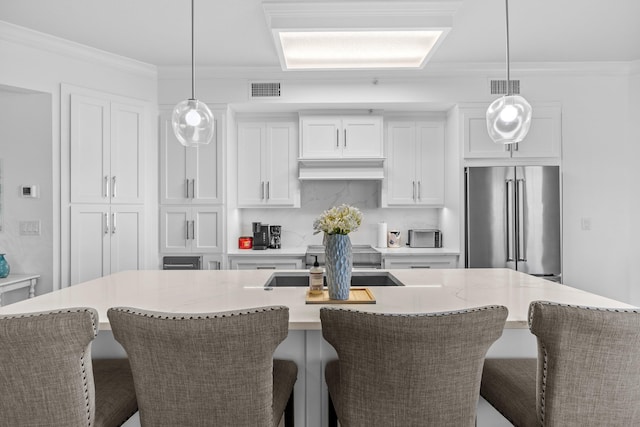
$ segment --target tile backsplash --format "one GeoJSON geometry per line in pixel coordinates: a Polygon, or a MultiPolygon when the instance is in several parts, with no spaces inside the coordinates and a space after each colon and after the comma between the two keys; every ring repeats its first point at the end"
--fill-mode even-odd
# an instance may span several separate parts
{"type": "Polygon", "coordinates": [[[322,234],[313,235],[313,221],[325,210],[344,203],[358,207],[363,212],[363,223],[359,230],[350,234],[353,244],[367,244],[376,245],[377,237],[377,223],[386,221],[389,230],[394,229],[400,230],[402,234],[402,244],[406,242],[407,230],[413,228],[438,228],[439,209],[427,208],[380,208],[380,181],[302,181],[301,186],[301,208],[242,209],[240,215],[242,235],[251,235],[251,223],[257,221],[272,225],[282,225],[282,247],[297,247],[322,243],[322,234]]]}

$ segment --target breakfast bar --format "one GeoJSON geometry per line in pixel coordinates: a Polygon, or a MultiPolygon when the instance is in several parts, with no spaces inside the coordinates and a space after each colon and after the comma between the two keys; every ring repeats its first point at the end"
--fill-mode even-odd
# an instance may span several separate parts
{"type": "MultiPolygon", "coordinates": [[[[293,360],[298,364],[299,372],[295,388],[295,404],[296,424],[302,426],[325,426],[327,405],[326,386],[323,379],[324,362],[335,357],[334,349],[322,339],[319,310],[324,304],[305,304],[306,286],[264,286],[271,282],[274,274],[287,274],[282,270],[275,271],[261,270],[194,270],[189,271],[127,271],[100,278],[0,308],[0,314],[43,311],[82,306],[94,307],[98,312],[100,332],[93,344],[92,353],[95,358],[122,357],[126,354],[111,335],[107,312],[110,307],[127,306],[150,310],[191,313],[214,312],[272,305],[285,305],[290,309],[289,336],[276,351],[276,356],[293,360]]],[[[464,309],[486,305],[505,305],[509,311],[503,335],[490,349],[488,357],[536,357],[536,341],[528,331],[527,318],[529,303],[535,300],[546,300],[577,305],[605,307],[631,307],[626,304],[587,292],[508,269],[452,269],[408,270],[372,270],[371,274],[389,274],[400,286],[368,286],[375,300],[375,304],[341,304],[340,307],[372,312],[403,313],[441,312],[464,309]]],[[[486,421],[488,404],[479,409],[478,426],[496,425],[494,421],[486,421]]],[[[304,279],[304,271],[291,269],[290,273],[304,279]]]]}

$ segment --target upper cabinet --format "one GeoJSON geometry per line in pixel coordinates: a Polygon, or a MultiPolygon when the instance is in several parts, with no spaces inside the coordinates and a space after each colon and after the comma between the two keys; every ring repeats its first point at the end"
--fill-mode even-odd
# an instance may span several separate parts
{"type": "MultiPolygon", "coordinates": [[[[225,120],[215,119],[216,133],[213,139],[209,144],[198,147],[184,147],[176,138],[171,125],[171,112],[164,112],[160,118],[160,159],[161,163],[160,174],[161,204],[217,204],[222,203],[222,197],[221,132],[220,126],[225,120]]],[[[217,113],[215,117],[223,117],[217,113]]]]}
{"type": "Polygon", "coordinates": [[[370,115],[347,115],[343,116],[327,115],[300,115],[300,122],[301,135],[300,140],[300,159],[342,159],[383,158],[383,142],[382,117],[370,115]]]}
{"type": "Polygon", "coordinates": [[[561,156],[561,107],[556,104],[532,104],[533,112],[531,126],[528,134],[522,142],[515,144],[497,144],[490,139],[486,126],[486,107],[460,107],[464,141],[464,159],[494,159],[498,158],[509,159],[550,159],[559,160],[561,156]]]}
{"type": "Polygon", "coordinates": [[[283,207],[300,207],[300,189],[297,174],[297,152],[298,134],[295,120],[270,121],[238,121],[238,146],[237,159],[238,207],[264,207],[268,206],[283,207]]]}
{"type": "Polygon", "coordinates": [[[70,146],[71,166],[70,202],[75,203],[123,203],[134,204],[143,202],[143,135],[144,107],[140,105],[119,103],[107,99],[75,94],[71,94],[70,146]]]}
{"type": "Polygon", "coordinates": [[[445,146],[444,123],[435,121],[389,121],[387,125],[387,157],[382,202],[382,206],[427,206],[438,207],[444,205],[444,150],[445,146]]]}

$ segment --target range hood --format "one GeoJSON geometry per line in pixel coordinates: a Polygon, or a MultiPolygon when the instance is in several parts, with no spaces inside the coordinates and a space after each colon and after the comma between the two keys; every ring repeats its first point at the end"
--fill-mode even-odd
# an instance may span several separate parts
{"type": "Polygon", "coordinates": [[[384,177],[384,168],[383,166],[384,158],[369,158],[347,159],[342,158],[340,159],[299,159],[299,180],[382,180],[384,177]]]}

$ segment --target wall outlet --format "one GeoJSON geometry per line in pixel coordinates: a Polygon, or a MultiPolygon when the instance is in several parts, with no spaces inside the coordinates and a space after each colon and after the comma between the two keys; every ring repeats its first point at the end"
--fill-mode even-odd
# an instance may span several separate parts
{"type": "Polygon", "coordinates": [[[581,230],[586,231],[590,231],[591,229],[591,218],[587,217],[583,217],[582,219],[581,217],[581,230]]]}

